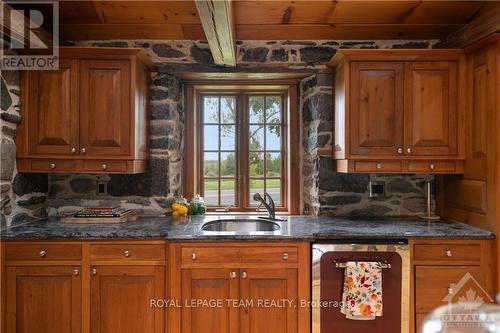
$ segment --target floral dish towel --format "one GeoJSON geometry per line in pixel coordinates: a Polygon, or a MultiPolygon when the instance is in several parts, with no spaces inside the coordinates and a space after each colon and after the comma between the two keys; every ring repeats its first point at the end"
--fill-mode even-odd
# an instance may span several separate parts
{"type": "Polygon", "coordinates": [[[377,262],[358,262],[348,261],[346,265],[344,276],[344,282],[342,300],[341,313],[346,315],[346,319],[359,320],[373,320],[378,316],[382,316],[383,312],[382,293],[382,270],[381,263],[377,262]]]}

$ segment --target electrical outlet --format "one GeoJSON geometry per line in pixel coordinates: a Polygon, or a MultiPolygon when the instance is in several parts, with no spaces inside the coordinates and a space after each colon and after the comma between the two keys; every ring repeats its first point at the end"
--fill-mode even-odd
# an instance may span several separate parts
{"type": "Polygon", "coordinates": [[[372,198],[385,197],[385,182],[381,181],[370,181],[369,186],[369,197],[372,198]]]}
{"type": "Polygon", "coordinates": [[[97,184],[96,193],[98,196],[102,196],[107,195],[107,182],[98,181],[97,184]]]}

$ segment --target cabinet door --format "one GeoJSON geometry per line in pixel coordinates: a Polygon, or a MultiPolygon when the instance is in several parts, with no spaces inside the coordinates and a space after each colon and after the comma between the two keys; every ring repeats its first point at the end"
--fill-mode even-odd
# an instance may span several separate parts
{"type": "Polygon", "coordinates": [[[182,311],[181,315],[182,327],[182,333],[234,333],[238,332],[239,312],[239,308],[227,303],[238,299],[239,279],[239,270],[221,269],[188,269],[182,270],[181,293],[182,311]],[[192,301],[221,302],[218,304],[203,304],[190,306],[192,301]]]}
{"type": "Polygon", "coordinates": [[[488,47],[477,51],[467,56],[467,97],[466,128],[466,148],[465,178],[471,180],[487,180],[488,172],[488,154],[494,154],[493,140],[488,140],[490,135],[496,131],[495,118],[495,111],[498,106],[496,102],[497,97],[495,92],[497,76],[495,69],[497,50],[496,44],[493,44],[488,47]]]}
{"type": "Polygon", "coordinates": [[[404,105],[403,92],[404,68],[403,63],[391,62],[353,62],[351,66],[350,105],[350,155],[397,156],[402,153],[403,141],[403,109],[404,105]]]}
{"type": "Polygon", "coordinates": [[[290,333],[297,332],[298,319],[297,315],[298,299],[297,288],[298,284],[297,275],[297,269],[260,269],[245,269],[241,270],[240,288],[241,299],[250,300],[254,305],[250,307],[242,308],[241,312],[241,333],[259,333],[263,332],[284,333],[290,333]]]}
{"type": "Polygon", "coordinates": [[[165,299],[165,272],[163,266],[93,266],[91,278],[91,333],[114,333],[118,332],[125,333],[145,332],[160,333],[164,332],[164,324],[165,308],[150,307],[150,300],[165,299]]]}
{"type": "Polygon", "coordinates": [[[406,64],[405,83],[405,146],[407,155],[424,156],[441,156],[448,157],[457,155],[458,139],[458,85],[457,62],[451,61],[438,61],[434,62],[414,62],[406,64]]]}
{"type": "Polygon", "coordinates": [[[29,333],[37,332],[64,333],[70,332],[74,333],[81,332],[81,280],[80,267],[59,266],[51,267],[6,267],[6,332],[29,333]]]}
{"type": "Polygon", "coordinates": [[[131,132],[131,104],[130,87],[131,83],[130,72],[130,62],[125,60],[81,60],[80,99],[80,137],[82,157],[125,156],[130,155],[130,143],[135,134],[131,132]]]}
{"type": "Polygon", "coordinates": [[[78,148],[78,60],[60,59],[60,69],[53,71],[30,71],[25,74],[24,91],[28,94],[24,100],[26,115],[25,119],[28,138],[28,154],[33,155],[70,155],[75,154],[78,148]]]}

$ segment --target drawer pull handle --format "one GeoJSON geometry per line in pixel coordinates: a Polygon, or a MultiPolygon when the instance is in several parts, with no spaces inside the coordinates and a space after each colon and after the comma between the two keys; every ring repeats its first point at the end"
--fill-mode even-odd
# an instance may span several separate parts
{"type": "Polygon", "coordinates": [[[452,257],[452,251],[451,250],[447,250],[446,252],[446,256],[448,257],[452,257]]]}
{"type": "Polygon", "coordinates": [[[193,261],[197,259],[197,257],[196,253],[193,252],[191,256],[191,258],[193,261]]]}
{"type": "Polygon", "coordinates": [[[244,271],[241,273],[241,277],[243,278],[247,278],[248,274],[244,271]]]}
{"type": "Polygon", "coordinates": [[[79,270],[78,269],[74,269],[73,271],[73,275],[76,276],[80,275],[79,274],[79,270]]]}
{"type": "Polygon", "coordinates": [[[130,257],[130,253],[129,250],[125,250],[123,254],[124,254],[125,257],[130,257]]]}
{"type": "Polygon", "coordinates": [[[408,147],[407,149],[407,153],[410,154],[412,153],[412,149],[408,147]]]}
{"type": "Polygon", "coordinates": [[[84,154],[86,153],[86,148],[84,147],[82,148],[81,149],[81,153],[84,154]]]}
{"type": "Polygon", "coordinates": [[[450,287],[448,287],[448,294],[453,294],[453,289],[450,285],[450,287]]]}
{"type": "Polygon", "coordinates": [[[382,168],[382,164],[381,163],[377,163],[376,165],[376,169],[379,170],[382,168]]]}
{"type": "Polygon", "coordinates": [[[46,256],[46,251],[45,250],[41,250],[39,253],[39,255],[42,259],[43,258],[46,256]]]}
{"type": "Polygon", "coordinates": [[[288,254],[286,251],[285,254],[284,252],[282,258],[283,256],[283,260],[288,260],[289,255],[288,254]]]}
{"type": "Polygon", "coordinates": [[[103,163],[105,164],[102,164],[101,168],[102,166],[102,170],[106,170],[107,168],[107,164],[103,163]]]}
{"type": "Polygon", "coordinates": [[[76,149],[74,146],[73,148],[71,148],[70,152],[72,153],[70,154],[75,154],[76,153],[76,149]]]}
{"type": "Polygon", "coordinates": [[[97,275],[97,269],[96,268],[92,268],[91,270],[91,274],[93,275],[97,275]]]}
{"type": "Polygon", "coordinates": [[[51,163],[50,166],[51,169],[55,169],[56,165],[55,163],[51,163]]]}
{"type": "Polygon", "coordinates": [[[234,271],[230,272],[230,275],[229,275],[231,279],[233,279],[237,277],[237,273],[234,271]]]}
{"type": "Polygon", "coordinates": [[[399,147],[398,149],[397,147],[397,153],[399,154],[403,154],[403,148],[399,147]]]}
{"type": "Polygon", "coordinates": [[[429,167],[431,170],[435,170],[435,165],[434,164],[430,164],[429,167]]]}

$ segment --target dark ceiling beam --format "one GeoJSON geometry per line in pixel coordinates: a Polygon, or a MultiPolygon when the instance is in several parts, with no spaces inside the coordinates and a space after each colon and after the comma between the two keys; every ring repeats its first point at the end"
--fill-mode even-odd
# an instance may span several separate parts
{"type": "Polygon", "coordinates": [[[449,35],[436,45],[436,47],[445,48],[462,48],[475,42],[493,33],[500,31],[500,6],[496,6],[482,15],[480,15],[463,27],[449,35]]]}
{"type": "Polygon", "coordinates": [[[231,0],[196,0],[195,2],[202,25],[211,51],[215,64],[222,66],[235,67],[237,62],[236,53],[235,32],[231,0]]]}

